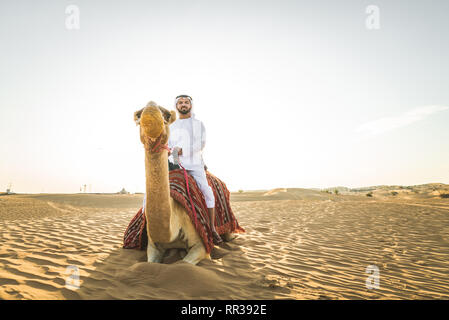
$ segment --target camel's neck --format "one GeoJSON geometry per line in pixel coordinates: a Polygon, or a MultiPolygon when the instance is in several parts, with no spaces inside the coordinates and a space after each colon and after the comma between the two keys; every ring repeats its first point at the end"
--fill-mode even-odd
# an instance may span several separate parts
{"type": "Polygon", "coordinates": [[[170,201],[169,177],[168,170],[168,158],[167,151],[163,150],[161,152],[155,153],[145,152],[146,187],[146,196],[147,194],[145,211],[147,222],[147,230],[151,238],[154,243],[163,242],[169,242],[170,238],[171,202],[170,201]]]}

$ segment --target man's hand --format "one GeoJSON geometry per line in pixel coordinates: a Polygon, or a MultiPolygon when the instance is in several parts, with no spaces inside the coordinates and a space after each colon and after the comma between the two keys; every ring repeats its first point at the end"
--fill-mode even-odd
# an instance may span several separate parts
{"type": "Polygon", "coordinates": [[[182,155],[182,148],[176,147],[175,148],[173,148],[173,151],[171,149],[168,153],[169,156],[173,153],[174,149],[176,148],[178,151],[178,155],[182,155]]]}
{"type": "Polygon", "coordinates": [[[182,153],[182,149],[179,147],[174,147],[173,149],[174,153],[173,157],[174,163],[175,165],[179,165],[179,157],[182,153]]]}

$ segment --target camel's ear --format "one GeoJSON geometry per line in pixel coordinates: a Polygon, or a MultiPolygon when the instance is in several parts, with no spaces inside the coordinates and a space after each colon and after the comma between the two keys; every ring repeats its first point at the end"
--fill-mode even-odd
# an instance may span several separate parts
{"type": "Polygon", "coordinates": [[[174,122],[176,119],[176,112],[174,111],[170,111],[160,106],[159,107],[163,115],[164,120],[166,124],[170,124],[174,122]]]}
{"type": "Polygon", "coordinates": [[[134,113],[134,120],[136,124],[136,125],[140,125],[140,121],[141,115],[144,109],[145,108],[143,108],[135,112],[134,113]]]}

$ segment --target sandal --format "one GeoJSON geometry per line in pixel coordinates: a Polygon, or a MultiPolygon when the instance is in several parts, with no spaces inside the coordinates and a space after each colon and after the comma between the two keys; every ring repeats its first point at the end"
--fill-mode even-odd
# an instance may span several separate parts
{"type": "Polygon", "coordinates": [[[221,237],[216,231],[212,231],[213,241],[214,244],[217,245],[221,244],[223,241],[221,237]]]}

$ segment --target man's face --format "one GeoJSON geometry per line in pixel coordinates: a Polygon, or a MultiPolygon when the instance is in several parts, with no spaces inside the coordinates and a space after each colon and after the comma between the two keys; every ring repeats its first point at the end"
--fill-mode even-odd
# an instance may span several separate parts
{"type": "Polygon", "coordinates": [[[176,105],[177,110],[182,114],[188,114],[192,108],[190,99],[186,98],[179,98],[176,105]]]}

